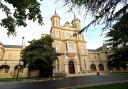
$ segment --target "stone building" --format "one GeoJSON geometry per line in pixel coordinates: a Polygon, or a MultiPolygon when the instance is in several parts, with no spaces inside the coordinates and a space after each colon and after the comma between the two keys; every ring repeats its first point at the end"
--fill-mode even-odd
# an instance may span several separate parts
{"type": "MultiPolygon", "coordinates": [[[[69,76],[79,76],[87,74],[89,75],[94,74],[97,72],[103,73],[108,71],[107,65],[107,61],[108,51],[106,46],[104,44],[103,46],[99,48],[94,50],[86,48],[86,41],[84,38],[83,32],[82,34],[72,36],[75,34],[79,32],[81,28],[80,27],[80,21],[75,15],[71,23],[67,21],[62,27],[60,24],[60,22],[61,18],[57,15],[56,10],[54,14],[51,18],[51,27],[50,34],[53,39],[54,39],[53,46],[60,55],[58,57],[53,64],[54,68],[53,69],[53,74],[60,73],[66,74],[69,76]]],[[[18,69],[18,65],[22,65],[23,63],[20,61],[21,57],[20,53],[22,48],[21,46],[17,45],[5,45],[1,43],[0,44],[0,78],[5,78],[16,77],[17,75],[18,69]]],[[[21,68],[23,69],[19,70],[19,77],[26,77],[28,76],[28,72],[27,68],[21,68]]],[[[38,74],[34,72],[32,72],[32,76],[37,76],[38,74]]],[[[46,35],[41,35],[44,36],[46,35]]]]}
{"type": "MultiPolygon", "coordinates": [[[[12,78],[12,77],[16,78],[17,76],[18,68],[19,66],[17,65],[21,65],[24,63],[20,61],[20,57],[21,47],[23,46],[15,45],[3,45],[1,42],[0,44],[0,78],[12,78]]],[[[27,68],[23,68],[19,70],[19,75],[18,73],[19,77],[27,77],[27,68]]]]}
{"type": "Polygon", "coordinates": [[[107,67],[107,59],[108,51],[105,45],[102,46],[104,47],[101,47],[95,50],[90,50],[86,48],[86,39],[85,41],[84,37],[83,33],[82,33],[78,35],[73,35],[76,34],[80,31],[80,21],[74,14],[74,17],[71,23],[67,21],[63,26],[60,25],[60,21],[61,19],[57,14],[55,10],[55,14],[51,17],[51,29],[50,33],[52,38],[54,39],[53,46],[60,55],[59,55],[57,60],[54,63],[54,68],[53,70],[55,74],[58,73],[62,73],[66,74],[70,76],[73,76],[78,75],[78,76],[82,74],[90,74],[95,72],[95,73],[99,71],[100,72],[106,72],[108,68],[107,67]]]}

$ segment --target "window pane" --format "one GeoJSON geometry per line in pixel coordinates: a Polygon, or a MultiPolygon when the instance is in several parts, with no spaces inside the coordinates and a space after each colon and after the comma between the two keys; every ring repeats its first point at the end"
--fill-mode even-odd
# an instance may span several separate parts
{"type": "Polygon", "coordinates": [[[68,43],[68,51],[70,52],[74,52],[75,51],[74,44],[72,43],[68,43]]]}

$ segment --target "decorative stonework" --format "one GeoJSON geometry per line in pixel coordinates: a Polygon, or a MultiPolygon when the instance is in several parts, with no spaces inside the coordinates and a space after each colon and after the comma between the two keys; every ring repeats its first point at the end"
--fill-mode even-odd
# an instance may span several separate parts
{"type": "Polygon", "coordinates": [[[76,55],[76,53],[66,52],[66,55],[69,57],[75,57],[76,55]]]}
{"type": "MultiPolygon", "coordinates": [[[[107,64],[108,58],[107,60],[108,54],[108,53],[107,49],[105,45],[104,46],[94,50],[90,49],[87,50],[86,46],[86,42],[84,39],[83,33],[80,34],[82,35],[76,36],[66,37],[66,32],[71,32],[72,34],[77,33],[80,31],[80,21],[75,15],[72,21],[73,22],[66,22],[65,25],[61,26],[60,23],[60,19],[59,15],[58,15],[55,10],[55,14],[51,17],[51,29],[50,33],[52,38],[53,38],[54,42],[52,43],[54,48],[56,48],[57,51],[58,49],[58,58],[53,64],[54,68],[53,69],[53,73],[63,73],[68,75],[66,76],[69,76],[83,74],[83,75],[95,72],[93,68],[91,69],[90,67],[93,63],[95,67],[96,65],[96,70],[100,71],[99,70],[99,66],[97,65],[102,64],[104,67],[104,71],[102,69],[102,73],[103,72],[108,71],[107,64]],[[73,46],[66,44],[69,42],[70,42],[74,45],[73,46]],[[72,71],[71,69],[68,68],[74,68],[76,69],[72,71]],[[69,64],[74,64],[69,67],[68,63],[69,64]],[[72,63],[69,63],[69,61],[72,61],[72,63]],[[75,73],[73,74],[69,74],[69,72],[71,73],[75,73]],[[75,50],[70,50],[73,49],[75,50]],[[56,44],[57,42],[57,46],[56,44]],[[73,72],[74,71],[76,72],[73,72]]],[[[2,68],[4,69],[0,69],[0,77],[5,77],[7,78],[12,77],[16,77],[17,70],[14,68],[18,65],[20,58],[20,56],[21,46],[13,45],[3,45],[1,42],[0,45],[0,68],[2,68]],[[8,65],[9,67],[8,73],[4,73],[5,67],[3,68],[3,65],[8,65]]],[[[23,77],[27,77],[28,73],[28,71],[26,67],[23,72],[24,73],[20,73],[20,76],[23,77]]],[[[38,70],[33,70],[35,71],[32,71],[28,74],[32,74],[33,78],[34,76],[38,76],[38,70]]],[[[45,36],[45,34],[42,34],[42,36],[45,36]]]]}
{"type": "MultiPolygon", "coordinates": [[[[62,73],[66,73],[69,74],[69,69],[71,73],[71,70],[69,68],[68,63],[70,60],[71,59],[72,59],[77,62],[75,64],[74,62],[75,74],[80,73],[85,73],[85,70],[91,71],[90,66],[92,63],[97,64],[97,63],[100,64],[100,61],[98,57],[92,59],[92,58],[94,55],[95,53],[95,55],[99,55],[99,51],[93,52],[93,55],[91,52],[87,50],[86,45],[86,41],[84,39],[83,33],[82,33],[78,35],[73,36],[73,34],[75,34],[79,32],[81,28],[80,27],[80,21],[74,14],[74,17],[72,21],[70,22],[66,21],[66,22],[62,27],[60,24],[60,19],[59,15],[55,13],[52,17],[51,24],[52,22],[51,31],[50,30],[51,34],[51,35],[54,40],[53,44],[53,48],[54,47],[57,49],[61,49],[59,50],[60,54],[64,54],[63,55],[59,55],[59,56],[63,56],[58,58],[60,62],[59,61],[60,65],[59,63],[60,67],[60,70],[64,72],[62,73]],[[56,37],[56,36],[52,34],[54,34],[55,33],[61,37],[57,38],[56,37]],[[59,45],[58,48],[56,48],[58,46],[55,46],[56,42],[59,43],[60,47],[59,45]],[[55,31],[59,31],[59,33],[58,33],[55,31]],[[55,16],[56,15],[58,16],[55,16]]],[[[104,58],[108,56],[102,56],[106,61],[107,63],[107,58],[104,58]]],[[[56,72],[59,70],[54,70],[54,72],[56,72]]],[[[107,55],[107,53],[104,53],[104,55],[107,55]]],[[[105,64],[103,61],[102,63],[105,65],[105,64]]],[[[57,66],[56,64],[55,67],[57,66]]],[[[98,68],[97,66],[96,68],[98,68]]]]}

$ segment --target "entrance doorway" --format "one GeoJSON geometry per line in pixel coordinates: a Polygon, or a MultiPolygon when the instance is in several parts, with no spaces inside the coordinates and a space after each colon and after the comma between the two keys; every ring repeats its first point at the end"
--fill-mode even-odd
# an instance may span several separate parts
{"type": "Polygon", "coordinates": [[[1,66],[0,67],[0,77],[3,78],[7,78],[8,77],[8,73],[10,68],[8,65],[3,65],[1,66]]]}
{"type": "Polygon", "coordinates": [[[69,69],[69,74],[75,74],[75,70],[74,63],[73,61],[69,61],[68,65],[69,69]]]}

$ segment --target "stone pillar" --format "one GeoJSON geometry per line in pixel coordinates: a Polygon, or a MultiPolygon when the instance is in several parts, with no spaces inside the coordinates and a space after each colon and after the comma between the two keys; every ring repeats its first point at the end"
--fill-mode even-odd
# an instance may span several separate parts
{"type": "Polygon", "coordinates": [[[8,77],[13,78],[14,68],[14,66],[10,66],[9,72],[8,75],[9,73],[8,77]]]}
{"type": "Polygon", "coordinates": [[[99,72],[99,66],[100,65],[96,64],[95,63],[97,72],[99,72]]]}
{"type": "Polygon", "coordinates": [[[104,65],[104,71],[107,72],[109,71],[107,64],[107,62],[106,62],[102,65],[104,65]]]}
{"type": "Polygon", "coordinates": [[[90,71],[90,63],[91,65],[90,61],[87,61],[86,64],[86,70],[90,71]]]}
{"type": "Polygon", "coordinates": [[[27,67],[25,68],[24,69],[23,75],[24,73],[23,77],[28,77],[28,68],[27,67]]]}
{"type": "Polygon", "coordinates": [[[68,64],[66,62],[64,65],[65,69],[65,73],[68,74],[69,74],[68,64]]]}
{"type": "Polygon", "coordinates": [[[81,73],[80,68],[80,64],[76,64],[76,69],[77,69],[76,73],[80,74],[81,73]]]}

